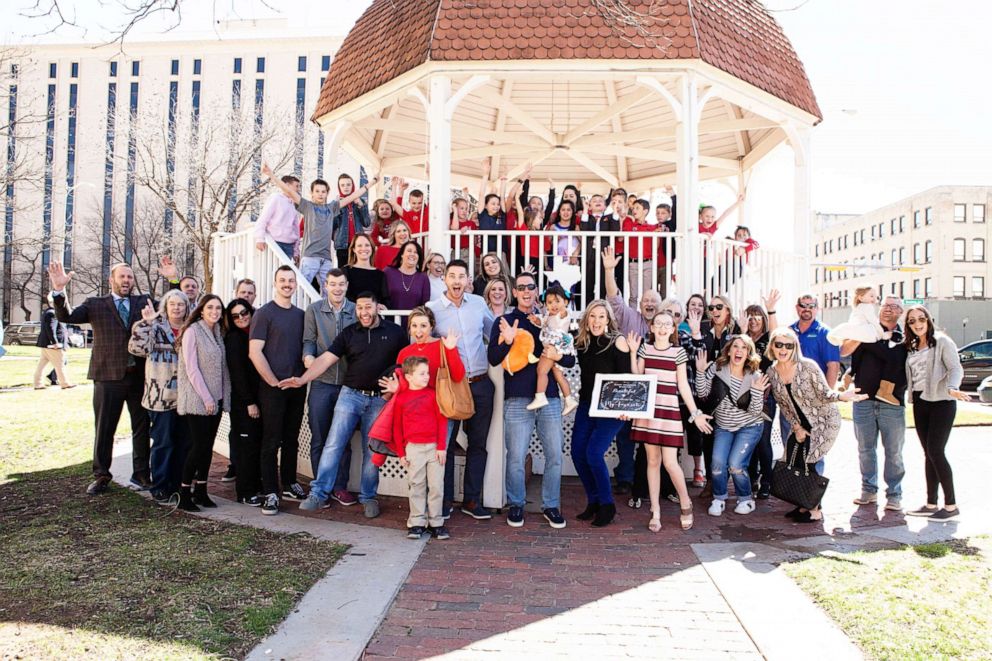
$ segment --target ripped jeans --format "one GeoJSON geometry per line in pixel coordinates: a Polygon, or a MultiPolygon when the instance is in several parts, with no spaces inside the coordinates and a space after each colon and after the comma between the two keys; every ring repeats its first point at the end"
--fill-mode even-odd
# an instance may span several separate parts
{"type": "Polygon", "coordinates": [[[746,501],[752,498],[751,482],[748,473],[748,469],[751,456],[762,435],[763,425],[759,423],[732,432],[718,427],[714,429],[711,468],[712,492],[715,500],[727,500],[728,472],[733,480],[736,494],[739,501],[746,501]]]}

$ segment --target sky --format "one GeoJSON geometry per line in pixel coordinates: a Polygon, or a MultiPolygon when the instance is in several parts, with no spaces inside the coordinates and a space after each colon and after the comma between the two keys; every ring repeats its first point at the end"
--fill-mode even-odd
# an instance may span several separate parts
{"type": "MultiPolygon", "coordinates": [[[[992,43],[986,27],[992,23],[992,4],[981,0],[938,2],[931,0],[767,0],[768,5],[803,61],[825,118],[813,132],[812,206],[815,210],[832,213],[864,213],[925,189],[942,184],[992,185],[992,131],[986,119],[992,100],[987,68],[992,59],[992,43]]],[[[173,15],[157,16],[144,22],[133,34],[133,39],[218,38],[212,27],[217,20],[282,17],[292,26],[311,28],[327,34],[345,34],[368,4],[368,0],[185,0],[181,24],[164,36],[161,31],[175,24],[173,15]]],[[[6,43],[37,40],[98,41],[124,20],[120,0],[64,0],[86,32],[65,26],[54,35],[36,36],[52,25],[41,18],[28,19],[8,7],[30,8],[35,0],[5,0],[5,23],[0,36],[6,43]]],[[[757,181],[789,181],[787,196],[791,199],[791,158],[785,148],[772,156],[757,181]]],[[[776,207],[768,200],[756,203],[758,209],[776,207]]]]}

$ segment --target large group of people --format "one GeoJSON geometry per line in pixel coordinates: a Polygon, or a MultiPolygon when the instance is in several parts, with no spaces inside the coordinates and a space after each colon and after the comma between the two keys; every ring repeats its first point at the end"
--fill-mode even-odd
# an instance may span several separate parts
{"type": "MultiPolygon", "coordinates": [[[[909,514],[945,519],[958,514],[946,451],[962,375],[953,341],[938,332],[928,310],[887,296],[875,309],[870,295],[860,296],[851,322],[832,332],[816,319],[818,299],[810,293],[798,297],[792,326],[777,323],[779,293],[773,290],[736,316],[730,299],[722,294],[663,299],[644,273],[645,261],[666,259],[657,242],[626,258],[637,263],[624,284],[618,243],[591,238],[601,273],[584,273],[576,289],[540,281],[536,265],[525,260],[509,268],[503,238],[481,246],[462,245],[449,262],[440,254],[425,255],[415,235],[426,231],[429,213],[421,191],[410,191],[410,209],[400,204],[406,183],[393,180],[396,202],[378,200],[369,214],[359,197],[368,189],[342,174],[335,198],[325,180],[312,181],[310,201],[300,195],[296,177],[277,178],[266,165],[262,170],[279,189],[267,205],[256,239],[261,250],[270,238],[300,265],[276,269],[269,302],[255,309],[256,282],[240,280],[226,305],[164,259],[160,271],[171,286],[158,302],[136,292],[133,271],[124,263],[110,269],[110,295],[90,298],[74,309],[64,294],[72,276],[55,262],[49,269],[53,315],[60,322],[92,325],[95,432],[92,495],[108,489],[113,434],[125,403],[132,421],[132,487],[149,490],[156,501],[190,511],[216,506],[208,492],[212,449],[223,411],[230,414],[231,467],[223,479],[234,481],[238,502],[272,516],[290,499],[307,511],[360,504],[366,518],[379,516],[378,480],[384,453],[398,456],[410,479],[409,536],[446,539],[456,491],[455,450],[461,430],[467,439],[460,511],[481,522],[494,514],[481,503],[492,416],[503,416],[506,524],[524,526],[526,459],[535,431],[544,455],[540,510],[551,528],[567,526],[560,499],[565,417],[575,410],[570,452],[587,500],[576,520],[607,527],[617,515],[616,495],[634,510],[649,502],[648,530],[662,530],[662,501],[677,503],[680,529],[694,526],[694,501],[706,503],[709,515],[722,516],[733,489],[735,515],[748,515],[773,492],[771,430],[777,412],[787,454],[798,447],[810,469],[820,473],[841,426],[837,402],[852,402],[862,478],[861,506],[878,502],[878,437],[884,452],[885,509],[901,510],[905,402],[911,401],[926,459],[927,502],[909,514]],[[646,418],[592,416],[596,374],[652,374],[658,387],[646,418]],[[306,412],[311,438],[309,462],[314,476],[307,489],[297,478],[298,439],[306,412]],[[299,275],[320,285],[321,298],[302,311],[293,304],[299,275]],[[361,435],[361,476],[358,497],[348,490],[352,436],[361,435]],[[852,371],[838,389],[841,356],[852,356],[852,371]],[[686,481],[678,458],[684,450],[692,459],[692,478],[686,481]],[[494,411],[495,379],[502,379],[503,411],[494,411]],[[386,306],[405,311],[398,324],[382,315],[386,306]],[[578,392],[562,372],[579,365],[578,392]],[[605,455],[614,446],[620,460],[611,474],[605,455]]],[[[524,178],[507,195],[482,191],[478,215],[462,197],[452,204],[452,229],[475,227],[512,232],[515,226],[645,231],[650,204],[617,191],[584,199],[577,187],[565,187],[561,201],[528,198],[529,180],[524,178]]],[[[536,254],[574,257],[579,240],[564,236],[536,254]]],[[[700,209],[700,231],[712,233],[723,218],[708,206],[700,209]]],[[[789,512],[797,523],[822,520],[818,505],[789,512]]],[[[658,228],[673,218],[674,201],[657,207],[658,228]]]]}

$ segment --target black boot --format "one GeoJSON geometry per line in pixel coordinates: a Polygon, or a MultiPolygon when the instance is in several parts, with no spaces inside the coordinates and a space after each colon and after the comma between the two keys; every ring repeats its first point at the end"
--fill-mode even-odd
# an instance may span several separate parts
{"type": "Polygon", "coordinates": [[[194,512],[202,511],[200,509],[193,500],[191,494],[191,487],[184,485],[180,487],[179,493],[180,495],[178,509],[185,511],[194,512]]]}
{"type": "Polygon", "coordinates": [[[216,503],[211,500],[207,494],[206,489],[206,482],[197,482],[193,488],[192,497],[194,503],[203,507],[210,508],[215,508],[217,507],[216,503]]]}
{"type": "Polygon", "coordinates": [[[592,526],[599,527],[605,526],[612,522],[616,514],[616,509],[615,504],[611,503],[609,504],[601,504],[598,509],[592,522],[592,526]]]}
{"type": "Polygon", "coordinates": [[[592,520],[596,515],[600,507],[600,505],[596,503],[590,503],[583,512],[577,515],[576,518],[583,521],[592,520]]]}

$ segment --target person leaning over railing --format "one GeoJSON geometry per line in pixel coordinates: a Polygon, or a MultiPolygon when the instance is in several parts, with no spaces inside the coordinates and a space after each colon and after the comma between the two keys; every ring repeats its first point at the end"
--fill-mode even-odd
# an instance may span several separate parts
{"type": "Polygon", "coordinates": [[[941,520],[948,519],[958,515],[951,467],[946,457],[945,451],[956,413],[956,400],[969,401],[969,396],[960,390],[963,371],[956,345],[946,334],[936,332],[930,312],[922,305],[911,306],[906,314],[906,335],[905,346],[908,352],[906,371],[908,399],[913,405],[914,425],[923,448],[926,461],[925,472],[927,491],[927,504],[907,514],[941,520]],[[938,509],[938,487],[943,490],[945,507],[938,509]]]}

